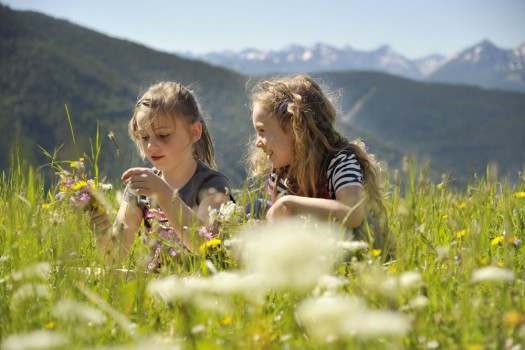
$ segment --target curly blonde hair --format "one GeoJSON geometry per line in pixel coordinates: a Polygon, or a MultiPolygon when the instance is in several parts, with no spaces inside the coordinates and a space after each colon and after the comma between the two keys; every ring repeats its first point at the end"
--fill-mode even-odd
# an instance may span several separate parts
{"type": "MultiPolygon", "coordinates": [[[[252,92],[252,110],[255,103],[267,114],[278,119],[282,128],[291,125],[294,137],[294,161],[290,166],[284,169],[276,169],[279,178],[285,179],[290,194],[312,197],[316,197],[326,185],[326,173],[328,164],[334,155],[341,150],[347,150],[355,155],[363,171],[364,187],[367,194],[366,206],[369,213],[374,216],[382,232],[388,233],[388,226],[379,175],[382,168],[373,155],[368,153],[363,142],[359,140],[351,142],[337,131],[334,126],[337,114],[337,110],[334,104],[318,83],[306,74],[269,81],[263,81],[256,85],[252,92]]],[[[272,171],[271,164],[263,151],[255,146],[255,142],[251,142],[249,158],[249,177],[254,178],[260,178],[269,175],[272,171]]]]}
{"type": "Polygon", "coordinates": [[[200,139],[193,144],[193,149],[194,157],[208,164],[211,168],[216,169],[216,165],[214,157],[214,146],[210,134],[206,125],[197,100],[194,94],[187,88],[177,82],[160,82],[151,86],[138,100],[135,106],[133,115],[128,126],[128,131],[131,138],[135,143],[142,158],[144,158],[144,152],[141,145],[141,139],[138,131],[137,116],[139,112],[145,113],[150,124],[159,116],[175,118],[182,118],[188,125],[198,122],[202,124],[202,134],[200,139]]]}

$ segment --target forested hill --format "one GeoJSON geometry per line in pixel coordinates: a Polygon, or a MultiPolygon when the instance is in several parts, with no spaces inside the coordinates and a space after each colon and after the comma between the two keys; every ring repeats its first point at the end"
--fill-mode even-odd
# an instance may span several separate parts
{"type": "MultiPolygon", "coordinates": [[[[252,130],[247,94],[247,81],[254,80],[227,70],[146,48],[128,41],[111,38],[68,22],[32,12],[13,11],[2,5],[0,11],[0,127],[4,134],[0,141],[0,170],[9,169],[10,151],[18,140],[21,158],[37,166],[46,162],[36,144],[50,151],[64,144],[59,153],[59,159],[73,159],[83,152],[89,152],[90,138],[94,139],[98,121],[102,139],[101,174],[115,180],[126,167],[141,164],[127,135],[127,126],[137,95],[150,84],[160,80],[176,80],[195,89],[206,114],[210,117],[209,126],[215,140],[219,167],[238,187],[245,178],[243,160],[247,141],[252,130]],[[110,130],[115,132],[123,158],[116,157],[115,146],[104,137],[110,130]],[[66,103],[70,111],[76,142],[74,146],[65,109],[66,103]]],[[[339,91],[343,117],[340,124],[350,138],[362,137],[379,159],[388,161],[390,168],[399,167],[402,154],[416,155],[420,158],[429,156],[436,173],[448,170],[458,178],[470,177],[473,171],[483,173],[488,161],[498,161],[503,172],[516,174],[525,162],[525,138],[522,131],[525,125],[525,94],[439,84],[426,84],[378,73],[364,72],[315,74],[334,91],[339,91]]]]}
{"type": "Polygon", "coordinates": [[[196,61],[187,60],[170,54],[155,51],[127,41],[114,39],[70,23],[33,12],[13,11],[3,6],[0,10],[1,95],[0,99],[1,127],[5,135],[0,141],[0,145],[3,150],[0,160],[1,168],[5,170],[9,160],[9,150],[15,142],[15,135],[19,135],[22,155],[30,162],[44,162],[36,143],[51,151],[56,147],[65,144],[60,153],[62,159],[71,159],[75,154],[75,148],[81,151],[89,151],[89,137],[94,139],[97,121],[100,121],[101,134],[111,130],[117,133],[117,142],[122,149],[125,160],[116,159],[114,146],[104,139],[101,170],[112,177],[118,177],[124,166],[129,166],[136,152],[127,136],[127,125],[138,94],[152,83],[162,80],[175,80],[190,86],[197,94],[206,114],[210,119],[210,128],[218,144],[218,163],[236,181],[241,180],[243,164],[239,162],[240,144],[246,144],[246,136],[251,130],[251,122],[245,100],[245,77],[230,71],[196,61]],[[74,148],[64,104],[69,108],[77,143],[74,148]]]}

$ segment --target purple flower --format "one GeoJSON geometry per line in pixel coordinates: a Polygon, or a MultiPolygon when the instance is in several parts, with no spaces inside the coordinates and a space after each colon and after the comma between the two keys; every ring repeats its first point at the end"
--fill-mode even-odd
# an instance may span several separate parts
{"type": "Polygon", "coordinates": [[[213,236],[213,232],[207,231],[209,230],[205,227],[207,226],[202,226],[199,230],[199,235],[205,237],[208,242],[213,236]]]}
{"type": "Polygon", "coordinates": [[[90,197],[88,193],[82,193],[79,198],[80,202],[83,203],[87,203],[90,199],[90,197]]]}

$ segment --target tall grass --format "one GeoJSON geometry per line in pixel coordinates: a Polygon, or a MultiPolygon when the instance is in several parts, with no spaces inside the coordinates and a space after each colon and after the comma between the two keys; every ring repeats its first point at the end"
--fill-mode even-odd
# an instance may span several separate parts
{"type": "MultiPolygon", "coordinates": [[[[441,184],[432,184],[413,167],[404,178],[388,185],[387,206],[391,228],[397,240],[397,260],[384,265],[380,260],[380,252],[361,246],[346,249],[360,249],[359,257],[341,261],[336,249],[323,243],[337,241],[337,235],[327,235],[334,227],[306,219],[270,226],[255,223],[236,210],[221,219],[221,242],[204,257],[181,258],[177,269],[146,274],[139,261],[146,247],[138,238],[131,256],[119,267],[104,266],[97,249],[86,215],[66,201],[55,200],[52,191],[45,192],[42,174],[30,168],[24,172],[15,164],[9,174],[2,174],[0,189],[0,335],[3,349],[44,348],[87,349],[91,348],[274,349],[522,349],[525,342],[525,248],[525,183],[511,185],[484,178],[476,179],[465,189],[458,191],[441,184]]],[[[114,208],[118,207],[119,186],[105,195],[114,208]]],[[[249,195],[238,195],[240,207],[251,199],[249,195]]]]}

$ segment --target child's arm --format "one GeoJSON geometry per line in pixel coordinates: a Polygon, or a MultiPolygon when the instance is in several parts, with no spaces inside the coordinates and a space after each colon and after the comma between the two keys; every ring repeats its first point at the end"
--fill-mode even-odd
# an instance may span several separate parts
{"type": "Polygon", "coordinates": [[[365,215],[364,200],[364,190],[359,186],[351,186],[340,189],[336,194],[336,200],[329,199],[315,198],[288,195],[280,197],[269,209],[267,215],[267,219],[271,220],[280,217],[301,214],[309,214],[321,220],[336,219],[347,227],[352,228],[358,227],[362,222],[365,215]]]}
{"type": "Polygon", "coordinates": [[[166,181],[146,168],[134,168],[126,172],[123,180],[128,181],[132,176],[133,179],[132,188],[136,189],[139,188],[138,194],[148,196],[155,199],[167,218],[182,243],[194,254],[199,254],[199,248],[201,244],[205,242],[205,238],[198,235],[190,235],[192,231],[187,229],[199,225],[207,225],[209,221],[209,206],[213,209],[219,209],[221,204],[231,200],[227,194],[215,191],[211,188],[202,199],[197,212],[194,212],[191,208],[187,206],[166,181]]]}
{"type": "Polygon", "coordinates": [[[142,210],[136,205],[123,200],[113,226],[109,225],[109,217],[107,213],[103,212],[93,216],[91,222],[97,237],[97,246],[104,259],[111,264],[117,263],[123,260],[129,252],[142,222],[142,210]]]}

